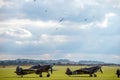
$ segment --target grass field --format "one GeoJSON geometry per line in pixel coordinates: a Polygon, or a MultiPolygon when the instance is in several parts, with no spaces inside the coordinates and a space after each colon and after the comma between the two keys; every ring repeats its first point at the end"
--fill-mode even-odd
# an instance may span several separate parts
{"type": "MultiPolygon", "coordinates": [[[[99,72],[95,73],[97,74],[97,77],[89,77],[89,75],[75,75],[70,77],[65,74],[66,68],[68,67],[72,68],[70,69],[73,70],[81,68],[81,66],[56,66],[52,67],[57,71],[52,72],[54,73],[49,77],[50,78],[46,77],[46,73],[44,73],[42,78],[40,77],[38,76],[40,75],[32,74],[26,75],[22,78],[18,76],[14,73],[16,67],[14,66],[9,66],[5,68],[0,68],[0,80],[120,80],[120,78],[117,78],[115,73],[117,68],[120,68],[120,67],[109,67],[103,66],[102,69],[104,73],[102,74],[99,72]]],[[[26,68],[28,67],[23,67],[26,68]]]]}

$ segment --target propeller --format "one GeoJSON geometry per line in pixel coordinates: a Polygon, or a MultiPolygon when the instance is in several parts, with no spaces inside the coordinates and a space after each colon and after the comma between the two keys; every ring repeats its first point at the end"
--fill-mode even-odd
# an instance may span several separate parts
{"type": "Polygon", "coordinates": [[[16,72],[21,72],[22,70],[23,69],[19,66],[16,67],[16,72]]]}
{"type": "Polygon", "coordinates": [[[50,67],[51,75],[53,72],[53,68],[52,70],[53,65],[50,65],[50,67]]]}
{"type": "Polygon", "coordinates": [[[101,68],[100,66],[100,72],[103,73],[102,69],[101,68]]]}

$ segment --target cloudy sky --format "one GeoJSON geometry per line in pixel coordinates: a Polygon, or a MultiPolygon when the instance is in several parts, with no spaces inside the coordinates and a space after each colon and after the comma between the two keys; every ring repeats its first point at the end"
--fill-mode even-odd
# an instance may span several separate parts
{"type": "Polygon", "coordinates": [[[37,1],[31,0],[0,0],[0,60],[4,60],[19,59],[17,58],[24,59],[41,59],[45,60],[52,59],[69,59],[74,61],[85,60],[94,60],[107,62],[120,63],[120,0],[35,0],[37,1]]]}

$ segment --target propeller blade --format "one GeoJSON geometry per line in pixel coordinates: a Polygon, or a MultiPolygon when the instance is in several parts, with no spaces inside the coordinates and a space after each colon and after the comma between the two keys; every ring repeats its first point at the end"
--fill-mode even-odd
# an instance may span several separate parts
{"type": "Polygon", "coordinates": [[[103,73],[102,69],[100,67],[100,72],[103,73]]]}

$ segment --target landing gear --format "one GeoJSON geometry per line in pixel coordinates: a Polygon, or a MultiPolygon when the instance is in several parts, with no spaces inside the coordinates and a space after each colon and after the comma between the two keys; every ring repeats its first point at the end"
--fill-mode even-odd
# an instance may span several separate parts
{"type": "Polygon", "coordinates": [[[90,77],[92,77],[92,74],[90,74],[90,77]]]}
{"type": "Polygon", "coordinates": [[[21,75],[21,78],[23,78],[23,75],[21,75]]]}
{"type": "Polygon", "coordinates": [[[48,72],[47,77],[50,77],[50,74],[48,72]]]}
{"type": "MultiPolygon", "coordinates": [[[[47,77],[50,77],[50,74],[48,72],[47,77]]],[[[41,73],[39,76],[39,77],[43,77],[41,73]]]]}
{"type": "Polygon", "coordinates": [[[42,77],[42,74],[40,74],[39,77],[42,77]]]}
{"type": "Polygon", "coordinates": [[[118,73],[117,75],[118,79],[120,75],[118,73]]]}
{"type": "Polygon", "coordinates": [[[95,75],[94,73],[94,77],[97,77],[96,73],[95,75]]]}
{"type": "MultiPolygon", "coordinates": [[[[98,77],[97,76],[95,73],[94,76],[94,77],[98,77]]],[[[93,75],[91,74],[90,75],[91,78],[93,75]]]]}

